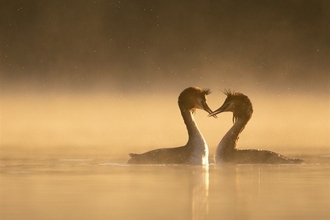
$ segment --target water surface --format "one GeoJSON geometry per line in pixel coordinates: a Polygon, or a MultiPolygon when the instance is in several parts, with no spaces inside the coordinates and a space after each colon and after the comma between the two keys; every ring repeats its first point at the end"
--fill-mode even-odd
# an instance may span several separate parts
{"type": "Polygon", "coordinates": [[[168,165],[125,165],[126,158],[112,158],[88,156],[80,157],[58,155],[54,157],[2,157],[0,163],[0,218],[5,220],[14,219],[328,219],[330,215],[329,207],[330,201],[330,156],[326,154],[319,155],[306,155],[302,157],[308,163],[301,165],[215,165],[211,163],[208,167],[198,166],[168,165]]]}

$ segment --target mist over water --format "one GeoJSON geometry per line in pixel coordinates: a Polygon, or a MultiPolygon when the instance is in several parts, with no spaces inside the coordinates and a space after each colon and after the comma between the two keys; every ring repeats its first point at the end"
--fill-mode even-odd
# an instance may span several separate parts
{"type": "Polygon", "coordinates": [[[1,0],[0,8],[0,219],[133,219],[137,218],[149,219],[329,219],[330,123],[330,0],[301,1],[292,0],[282,1],[158,1],[144,0],[138,1],[122,0],[118,1],[98,0],[45,1],[1,0]],[[251,99],[254,112],[238,141],[238,149],[251,148],[275,151],[286,156],[303,159],[306,163],[297,165],[214,165],[213,157],[217,144],[232,125],[232,113],[219,114],[217,119],[208,117],[206,111],[196,110],[194,117],[209,146],[210,166],[162,165],[127,165],[128,153],[141,153],[158,148],[178,147],[186,144],[188,137],[177,103],[180,92],[191,85],[213,90],[207,98],[208,105],[214,111],[226,100],[222,91],[226,89],[243,93],[251,99]]]}
{"type": "MultiPolygon", "coordinates": [[[[29,149],[41,150],[42,153],[68,152],[68,154],[102,154],[110,157],[115,155],[124,160],[129,152],[142,152],[156,148],[181,146],[186,143],[188,136],[177,103],[178,94],[172,93],[165,94],[159,93],[129,95],[131,94],[70,94],[52,95],[30,94],[10,95],[2,96],[1,146],[5,149],[18,147],[25,151],[29,149]]],[[[308,154],[320,150],[329,152],[329,118],[326,117],[329,112],[329,102],[324,102],[323,98],[289,95],[283,97],[265,94],[248,93],[254,107],[254,113],[252,118],[241,135],[238,144],[238,148],[258,148],[293,153],[308,154]],[[313,107],[308,105],[314,103],[313,107]]],[[[221,113],[217,119],[208,117],[206,112],[197,109],[195,116],[197,122],[210,147],[210,155],[214,154],[216,146],[225,133],[232,125],[232,113],[221,113]]],[[[221,91],[215,91],[208,96],[208,104],[214,110],[220,106],[226,97],[221,91]]]]}
{"type": "MultiPolygon", "coordinates": [[[[1,26],[0,38],[1,54],[0,58],[1,74],[1,146],[41,146],[45,148],[75,146],[106,146],[107,152],[125,154],[131,151],[138,152],[157,147],[173,147],[185,144],[187,136],[177,105],[177,97],[182,90],[190,86],[209,88],[214,91],[209,97],[209,103],[212,109],[218,108],[225,98],[221,91],[227,88],[243,93],[250,97],[254,106],[254,115],[242,135],[239,146],[248,147],[295,149],[304,148],[329,147],[330,112],[329,44],[329,3],[325,1],[302,2],[298,1],[267,1],[262,3],[241,1],[199,2],[184,3],[180,1],[173,3],[146,1],[139,2],[127,1],[45,1],[4,1],[0,10],[1,26]]],[[[207,117],[205,112],[198,111],[196,117],[202,132],[209,143],[212,152],[224,133],[231,125],[231,114],[223,114],[216,120],[207,117]]]]}

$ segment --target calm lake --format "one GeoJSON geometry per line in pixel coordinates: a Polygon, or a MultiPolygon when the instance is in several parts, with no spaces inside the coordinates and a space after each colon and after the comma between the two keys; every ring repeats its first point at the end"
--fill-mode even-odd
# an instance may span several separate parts
{"type": "MultiPolygon", "coordinates": [[[[268,102],[269,96],[258,98],[254,96],[255,115],[240,137],[238,148],[257,148],[274,151],[290,157],[297,157],[305,160],[307,164],[293,165],[213,165],[212,160],[216,147],[222,137],[232,125],[232,114],[222,114],[216,119],[208,117],[206,112],[196,111],[195,118],[210,148],[211,163],[208,167],[198,166],[147,166],[127,165],[128,153],[140,153],[159,148],[183,146],[187,140],[187,133],[177,106],[177,93],[166,96],[145,94],[132,96],[84,95],[16,95],[9,94],[0,97],[2,111],[0,139],[0,220],[24,219],[28,220],[43,219],[117,219],[181,219],[263,219],[271,220],[286,219],[330,219],[330,156],[329,121],[324,119],[329,111],[329,103],[316,97],[292,96],[285,98],[272,96],[268,102]],[[314,103],[310,109],[305,103],[314,103]]],[[[214,92],[208,101],[213,110],[223,102],[223,94],[214,92]]]]}
{"type": "Polygon", "coordinates": [[[0,162],[0,216],[1,220],[22,219],[228,219],[329,219],[330,215],[330,155],[326,154],[298,155],[308,163],[300,165],[216,165],[212,163],[208,167],[198,166],[168,165],[125,165],[127,158],[122,155],[117,157],[110,158],[93,155],[77,157],[73,155],[59,154],[51,156],[27,156],[19,153],[14,156],[2,156],[0,162]]]}

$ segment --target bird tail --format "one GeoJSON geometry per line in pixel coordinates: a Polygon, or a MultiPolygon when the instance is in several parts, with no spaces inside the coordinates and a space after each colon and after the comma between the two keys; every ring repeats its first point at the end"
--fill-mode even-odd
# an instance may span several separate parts
{"type": "Polygon", "coordinates": [[[133,158],[139,155],[140,154],[133,153],[129,153],[129,155],[132,159],[133,158]]]}

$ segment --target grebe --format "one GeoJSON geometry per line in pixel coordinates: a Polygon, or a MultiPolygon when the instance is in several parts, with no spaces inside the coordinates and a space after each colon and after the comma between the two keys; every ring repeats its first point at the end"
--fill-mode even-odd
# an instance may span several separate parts
{"type": "Polygon", "coordinates": [[[132,164],[201,164],[205,165],[208,164],[208,146],[201,133],[198,128],[193,116],[195,109],[202,109],[209,113],[212,113],[212,111],[208,106],[206,102],[206,95],[210,95],[210,90],[206,89],[201,89],[197,87],[189,87],[181,92],[178,99],[178,104],[185,124],[188,131],[189,138],[187,144],[184,146],[173,148],[167,148],[152,150],[145,153],[139,154],[129,154],[130,158],[127,163],[132,164]]]}
{"type": "Polygon", "coordinates": [[[238,140],[240,132],[241,133],[245,127],[245,126],[252,116],[253,110],[252,104],[248,97],[241,93],[228,91],[224,91],[227,97],[222,106],[208,116],[214,116],[222,112],[233,112],[233,125],[230,129],[224,136],[218,145],[216,150],[215,157],[215,163],[224,163],[247,164],[259,164],[263,163],[274,164],[284,164],[303,163],[303,161],[295,158],[291,159],[284,156],[271,151],[264,150],[250,149],[246,149],[242,150],[236,149],[236,144],[238,140]]]}

